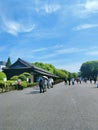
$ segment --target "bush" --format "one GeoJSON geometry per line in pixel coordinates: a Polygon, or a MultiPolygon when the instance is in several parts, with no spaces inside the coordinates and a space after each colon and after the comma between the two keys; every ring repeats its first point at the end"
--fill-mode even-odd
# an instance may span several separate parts
{"type": "Polygon", "coordinates": [[[3,93],[4,86],[5,86],[3,81],[1,79],[0,82],[0,87],[3,93]]]}
{"type": "Polygon", "coordinates": [[[7,78],[5,73],[4,72],[0,72],[0,80],[4,80],[4,78],[7,78]]]}
{"type": "Polygon", "coordinates": [[[65,80],[61,79],[56,79],[54,82],[54,84],[57,84],[65,80]]]}
{"type": "Polygon", "coordinates": [[[27,87],[27,82],[26,81],[22,81],[21,85],[24,89],[25,88],[27,87]]]}
{"type": "Polygon", "coordinates": [[[17,81],[18,80],[18,76],[14,76],[9,79],[12,80],[17,81]]]}
{"type": "Polygon", "coordinates": [[[22,74],[26,76],[26,78],[29,78],[33,75],[29,74],[31,73],[25,72],[22,74]]]}
{"type": "Polygon", "coordinates": [[[16,89],[16,85],[15,81],[8,80],[6,83],[6,89],[10,91],[11,90],[15,90],[16,89]]]}
{"type": "Polygon", "coordinates": [[[17,77],[23,81],[26,81],[27,78],[26,77],[24,74],[21,74],[17,77]]]}

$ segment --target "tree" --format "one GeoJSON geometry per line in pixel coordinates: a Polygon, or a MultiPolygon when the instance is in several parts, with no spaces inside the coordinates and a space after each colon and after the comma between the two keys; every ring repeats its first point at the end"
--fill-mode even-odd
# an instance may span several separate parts
{"type": "Polygon", "coordinates": [[[9,67],[11,65],[11,61],[9,56],[6,63],[6,67],[9,67]]]}
{"type": "Polygon", "coordinates": [[[93,78],[97,76],[98,72],[98,61],[91,61],[83,63],[80,69],[81,75],[81,76],[85,78],[85,77],[88,78],[93,78]]]}
{"type": "Polygon", "coordinates": [[[67,78],[68,76],[68,71],[60,69],[58,69],[54,66],[51,64],[43,63],[39,62],[35,62],[34,65],[48,71],[51,73],[54,73],[52,74],[56,75],[61,78],[67,78]]]}
{"type": "Polygon", "coordinates": [[[59,69],[55,69],[55,74],[61,78],[61,79],[68,78],[68,72],[67,72],[64,70],[59,69]]]}

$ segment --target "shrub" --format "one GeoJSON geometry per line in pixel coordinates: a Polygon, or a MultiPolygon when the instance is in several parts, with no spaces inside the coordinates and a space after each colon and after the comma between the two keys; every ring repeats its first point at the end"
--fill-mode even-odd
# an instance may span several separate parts
{"type": "Polygon", "coordinates": [[[4,80],[2,79],[6,78],[6,74],[4,72],[0,72],[0,80],[4,80]]]}
{"type": "Polygon", "coordinates": [[[5,86],[3,81],[1,79],[0,82],[0,87],[2,90],[3,93],[4,86],[5,86]]]}
{"type": "Polygon", "coordinates": [[[9,79],[12,80],[17,81],[18,80],[18,76],[14,76],[9,79]]]}
{"type": "Polygon", "coordinates": [[[6,89],[10,91],[11,90],[15,90],[16,86],[16,85],[15,81],[8,80],[6,83],[6,89]]]}
{"type": "Polygon", "coordinates": [[[28,72],[24,72],[23,75],[24,75],[28,78],[30,78],[32,75],[29,73],[28,72]]]}
{"type": "Polygon", "coordinates": [[[27,78],[26,77],[24,74],[21,74],[17,77],[23,81],[26,81],[27,78]]]}
{"type": "Polygon", "coordinates": [[[25,88],[27,87],[27,82],[26,81],[22,81],[21,85],[24,89],[25,88]]]}
{"type": "Polygon", "coordinates": [[[37,86],[39,84],[35,82],[36,83],[30,83],[26,84],[29,86],[27,87],[37,86]]]}

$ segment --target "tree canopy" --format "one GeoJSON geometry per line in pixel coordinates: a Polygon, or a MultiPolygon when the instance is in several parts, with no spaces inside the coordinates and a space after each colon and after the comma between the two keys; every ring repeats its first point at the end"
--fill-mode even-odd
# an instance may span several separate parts
{"type": "Polygon", "coordinates": [[[36,62],[32,64],[36,65],[35,66],[39,67],[48,71],[54,74],[55,69],[56,69],[53,65],[45,63],[40,62],[36,62]]]}
{"type": "Polygon", "coordinates": [[[91,76],[93,78],[97,76],[98,72],[98,61],[89,61],[84,63],[83,63],[80,69],[80,70],[82,77],[90,78],[91,76]]]}
{"type": "Polygon", "coordinates": [[[8,67],[11,65],[11,60],[9,56],[6,63],[7,68],[8,67]]]}
{"type": "MultiPolygon", "coordinates": [[[[48,71],[54,74],[55,75],[60,77],[61,78],[68,78],[69,74],[69,72],[67,70],[59,69],[54,66],[51,64],[44,63],[40,62],[39,62],[32,63],[36,66],[39,67],[48,71]]],[[[78,75],[75,73],[70,73],[71,75],[71,77],[75,77],[78,75]]]]}

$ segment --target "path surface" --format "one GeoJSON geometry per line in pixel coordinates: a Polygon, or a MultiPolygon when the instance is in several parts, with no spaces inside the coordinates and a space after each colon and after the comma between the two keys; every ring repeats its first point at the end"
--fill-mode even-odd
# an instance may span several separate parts
{"type": "Polygon", "coordinates": [[[25,89],[22,91],[15,91],[2,94],[0,94],[0,130],[98,130],[98,88],[96,88],[94,84],[87,83],[87,84],[83,83],[78,85],[77,84],[73,86],[64,85],[64,83],[61,83],[56,85],[55,84],[54,88],[49,89],[46,93],[39,93],[39,89],[37,88],[29,88],[25,89]]]}

